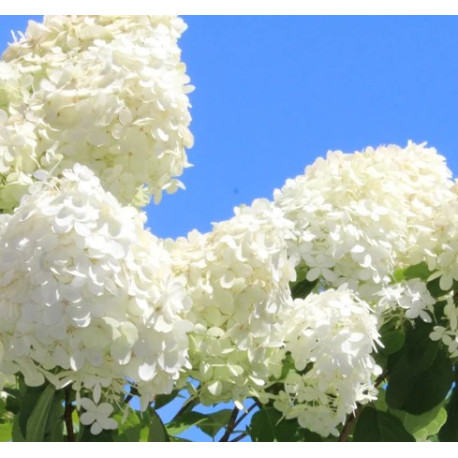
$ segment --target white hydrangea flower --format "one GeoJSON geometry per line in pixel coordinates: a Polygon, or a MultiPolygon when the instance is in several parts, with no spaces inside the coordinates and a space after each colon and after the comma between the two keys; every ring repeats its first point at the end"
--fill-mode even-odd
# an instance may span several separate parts
{"type": "Polygon", "coordinates": [[[432,297],[425,282],[418,278],[414,278],[407,281],[403,281],[383,288],[377,295],[381,297],[376,307],[379,315],[391,313],[401,309],[404,311],[404,316],[409,319],[414,319],[419,318],[428,323],[432,322],[433,307],[437,300],[432,297]]]}
{"type": "Polygon", "coordinates": [[[80,402],[85,411],[80,417],[80,420],[83,425],[91,425],[90,431],[94,435],[100,434],[103,430],[116,429],[118,425],[115,419],[109,418],[113,411],[113,406],[107,403],[101,403],[97,405],[90,399],[86,398],[82,398],[80,402]]]}
{"type": "Polygon", "coordinates": [[[58,387],[71,383],[75,391],[92,392],[95,401],[117,399],[127,383],[136,385],[144,407],[157,394],[170,392],[181,372],[189,366],[187,333],[192,325],[182,318],[192,304],[184,286],[184,281],[172,272],[170,258],[161,241],[144,229],[144,215],[134,208],[121,206],[112,194],[104,191],[97,177],[86,167],[76,164],[73,168],[64,170],[61,178],[52,178],[34,184],[17,209],[4,222],[0,236],[0,342],[4,343],[0,371],[6,374],[21,372],[27,385],[40,385],[46,378],[58,387]]]}
{"type": "Polygon", "coordinates": [[[200,382],[200,400],[205,404],[233,400],[239,403],[249,396],[256,395],[272,374],[280,372],[283,353],[277,350],[283,345],[284,323],[278,319],[282,310],[291,306],[292,302],[288,283],[295,280],[294,264],[287,258],[285,240],[291,236],[291,223],[284,219],[281,212],[265,199],[253,201],[252,207],[239,207],[232,219],[214,225],[213,231],[203,235],[194,230],[185,238],[170,243],[175,270],[187,277],[187,288],[194,303],[188,317],[196,326],[190,337],[190,358],[193,369],[187,374],[200,382]]]}
{"type": "Polygon", "coordinates": [[[0,64],[0,109],[4,117],[10,106],[17,106],[28,101],[30,97],[30,93],[29,89],[33,83],[33,79],[31,75],[24,72],[20,72],[18,68],[12,63],[1,61],[0,64]]]}
{"type": "Polygon", "coordinates": [[[320,279],[328,286],[335,287],[346,282],[369,300],[382,286],[390,283],[395,267],[413,265],[430,258],[437,245],[439,228],[436,216],[448,202],[457,200],[452,190],[451,172],[447,168],[443,157],[437,154],[435,149],[409,142],[405,149],[394,145],[347,154],[338,151],[329,153],[326,159],[319,159],[300,176],[293,180],[288,180],[282,189],[276,191],[274,197],[275,203],[295,225],[296,240],[289,244],[290,254],[300,254],[303,263],[310,268],[306,278],[311,281],[320,279]]]}
{"type": "Polygon", "coordinates": [[[430,279],[439,278],[439,284],[441,289],[448,292],[458,280],[458,184],[455,182],[452,189],[453,193],[453,198],[446,202],[441,207],[440,212],[434,215],[433,221],[435,230],[430,239],[430,246],[427,252],[426,261],[430,270],[435,272],[431,275],[430,279]]]}
{"type": "Polygon", "coordinates": [[[430,335],[431,340],[436,341],[441,341],[448,349],[451,358],[456,358],[458,355],[458,308],[455,304],[453,296],[450,294],[445,297],[446,303],[444,310],[444,316],[441,317],[442,325],[435,325],[430,335]]]}
{"type": "Polygon", "coordinates": [[[286,344],[284,349],[291,354],[297,372],[290,372],[284,381],[284,388],[274,399],[274,405],[287,419],[297,418],[300,425],[323,436],[339,434],[337,428],[356,407],[358,403],[368,402],[376,398],[376,391],[373,385],[374,378],[382,372],[371,356],[379,343],[378,320],[368,304],[358,298],[345,284],[337,290],[330,289],[318,294],[311,294],[305,299],[296,299],[292,310],[288,311],[285,320],[289,325],[285,335],[286,344]]]}
{"type": "Polygon", "coordinates": [[[188,128],[190,121],[188,94],[192,89],[176,42],[186,27],[182,19],[172,16],[46,16],[42,25],[31,21],[24,36],[5,51],[0,69],[0,143],[0,173],[3,179],[0,195],[0,208],[11,210],[26,191],[35,170],[44,169],[56,173],[78,162],[87,165],[99,176],[104,187],[111,192],[124,204],[145,204],[152,193],[158,203],[163,191],[174,192],[182,185],[177,179],[188,165],[185,149],[192,146],[193,138],[188,128]]]}

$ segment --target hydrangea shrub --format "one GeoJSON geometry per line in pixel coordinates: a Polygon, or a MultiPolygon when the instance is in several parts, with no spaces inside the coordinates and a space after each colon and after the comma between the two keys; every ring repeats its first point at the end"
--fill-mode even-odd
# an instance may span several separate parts
{"type": "Polygon", "coordinates": [[[235,208],[233,218],[215,224],[209,233],[192,232],[176,240],[158,238],[146,228],[146,216],[140,208],[152,199],[158,205],[163,192],[172,193],[183,186],[178,179],[188,165],[186,149],[192,147],[188,93],[192,90],[177,42],[186,27],[182,18],[167,16],[47,16],[42,24],[31,22],[26,32],[5,51],[0,69],[0,438],[17,441],[178,441],[182,432],[194,426],[218,441],[238,441],[248,437],[255,441],[458,441],[458,392],[455,384],[458,350],[458,188],[441,154],[425,144],[389,145],[353,153],[329,152],[268,198],[235,208]],[[164,423],[158,410],[175,399],[179,404],[171,421],[164,423]]]}

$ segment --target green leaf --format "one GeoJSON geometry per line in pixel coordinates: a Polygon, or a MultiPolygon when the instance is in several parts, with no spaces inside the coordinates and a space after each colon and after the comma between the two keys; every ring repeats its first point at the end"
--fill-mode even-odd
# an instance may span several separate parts
{"type": "Polygon", "coordinates": [[[12,435],[13,421],[11,420],[12,421],[7,421],[3,423],[0,423],[0,442],[7,442],[12,440],[12,435]]]}
{"type": "MultiPolygon", "coordinates": [[[[411,266],[405,269],[399,269],[394,272],[394,277],[397,282],[418,278],[425,281],[430,277],[433,272],[429,270],[425,262],[422,262],[414,266],[411,266]]],[[[447,293],[450,289],[445,291],[440,288],[440,277],[439,277],[427,282],[427,287],[431,295],[436,298],[442,296],[447,293]]],[[[455,283],[451,289],[455,289],[457,285],[455,283]]]]}
{"type": "Polygon", "coordinates": [[[447,420],[440,430],[438,436],[439,440],[443,442],[458,442],[458,387],[455,385],[449,400],[447,404],[447,420]]]}
{"type": "Polygon", "coordinates": [[[299,283],[306,279],[307,274],[309,270],[310,269],[308,265],[304,263],[300,263],[296,268],[296,280],[295,282],[291,282],[292,285],[295,284],[299,283]]]}
{"type": "Polygon", "coordinates": [[[301,264],[296,267],[296,281],[290,283],[290,288],[293,299],[299,298],[303,298],[307,297],[317,284],[318,280],[311,282],[306,279],[309,268],[306,264],[301,264]]]}
{"type": "Polygon", "coordinates": [[[441,297],[445,295],[447,291],[442,290],[440,287],[440,278],[437,278],[433,280],[428,282],[427,282],[426,286],[432,297],[436,298],[441,297]]]}
{"type": "Polygon", "coordinates": [[[211,437],[214,438],[219,431],[225,426],[226,426],[233,411],[229,409],[225,409],[210,414],[206,414],[204,420],[197,424],[198,428],[211,437]]]}
{"type": "Polygon", "coordinates": [[[433,342],[429,337],[431,330],[431,325],[419,321],[415,326],[407,330],[405,346],[399,351],[388,358],[388,386],[386,392],[386,401],[390,408],[402,410],[412,414],[417,415],[427,412],[432,409],[443,401],[450,389],[453,381],[453,373],[451,361],[439,342],[433,342]]]}
{"type": "Polygon", "coordinates": [[[309,281],[304,279],[305,280],[297,281],[295,282],[290,284],[291,294],[294,299],[299,298],[306,298],[312,291],[317,284],[319,280],[316,280],[312,282],[309,281]]]}
{"type": "MultiPolygon", "coordinates": [[[[170,422],[173,422],[177,420],[181,417],[188,414],[190,412],[199,404],[199,399],[197,395],[189,397],[186,401],[185,401],[180,409],[170,422]]],[[[191,393],[196,389],[191,383],[187,383],[187,390],[191,393]]],[[[198,392],[194,393],[195,394],[198,392]]]]}
{"type": "Polygon", "coordinates": [[[38,416],[41,415],[38,409],[38,402],[45,407],[45,415],[49,414],[49,406],[43,405],[48,402],[52,402],[54,396],[52,387],[48,388],[49,385],[44,384],[38,387],[30,387],[26,386],[23,380],[19,380],[19,389],[8,389],[8,393],[11,394],[7,399],[7,408],[16,413],[15,414],[12,431],[12,439],[16,442],[21,442],[32,439],[27,438],[27,433],[31,434],[31,428],[33,428],[38,416]],[[32,414],[35,417],[32,419],[32,414]]]}
{"type": "Polygon", "coordinates": [[[206,421],[206,417],[204,414],[197,412],[191,411],[185,413],[174,419],[166,425],[167,433],[172,436],[176,436],[186,430],[193,426],[198,426],[206,421]]]}
{"type": "MultiPolygon", "coordinates": [[[[80,420],[78,411],[76,408],[72,410],[71,416],[71,420],[73,424],[74,433],[79,435],[80,431],[80,428],[83,426],[80,424],[80,420]]],[[[65,431],[67,435],[68,433],[67,428],[65,425],[65,431]]]]}
{"type": "Polygon", "coordinates": [[[401,420],[406,430],[414,436],[417,441],[425,441],[430,437],[438,433],[442,426],[447,421],[447,413],[445,409],[442,405],[438,405],[434,409],[419,415],[414,415],[398,410],[391,410],[389,411],[401,420]]]}
{"type": "Polygon", "coordinates": [[[12,438],[13,442],[25,442],[25,438],[20,425],[20,416],[16,415],[13,421],[12,434],[12,438]]]}
{"type": "Polygon", "coordinates": [[[90,426],[82,426],[80,432],[79,441],[84,442],[113,442],[114,440],[115,434],[113,430],[102,430],[101,434],[93,435],[90,431],[90,426]]]}
{"type": "Polygon", "coordinates": [[[356,423],[353,438],[353,442],[415,442],[415,438],[405,429],[401,421],[393,415],[387,412],[382,412],[370,407],[365,407],[360,414],[356,423]]]}
{"type": "Polygon", "coordinates": [[[118,428],[117,433],[114,437],[114,442],[136,442],[140,441],[141,434],[142,428],[144,428],[139,414],[140,413],[130,409],[128,416],[123,420],[124,412],[119,412],[113,417],[118,423],[118,428]]]}
{"type": "Polygon", "coordinates": [[[175,436],[169,436],[170,442],[192,442],[191,440],[182,438],[175,436]]]}
{"type": "Polygon", "coordinates": [[[395,280],[398,282],[415,278],[419,278],[426,281],[429,276],[433,273],[428,269],[427,263],[423,262],[420,263],[409,267],[405,269],[399,269],[395,270],[394,275],[395,280]]]}
{"type": "Polygon", "coordinates": [[[271,407],[267,407],[261,409],[253,415],[249,429],[249,433],[253,442],[320,442],[324,439],[318,435],[300,427],[296,420],[288,420],[282,419],[282,413],[271,407]]]}
{"type": "Polygon", "coordinates": [[[27,387],[22,380],[19,383],[20,388],[16,392],[13,399],[13,395],[8,397],[7,402],[7,408],[11,407],[13,412],[16,414],[14,420],[12,433],[13,441],[17,442],[21,442],[25,441],[27,423],[31,415],[33,410],[45,388],[45,384],[39,387],[27,387]]]}
{"type": "Polygon", "coordinates": [[[372,407],[374,407],[377,411],[386,412],[388,411],[388,406],[386,402],[386,390],[382,389],[380,389],[376,400],[372,403],[372,407]]]}
{"type": "Polygon", "coordinates": [[[141,431],[140,429],[139,442],[148,442],[149,428],[148,426],[144,426],[146,427],[142,427],[141,431]]]}
{"type": "Polygon", "coordinates": [[[48,418],[56,391],[54,385],[48,384],[39,398],[26,424],[26,436],[25,434],[26,441],[37,442],[45,440],[44,439],[48,418]]]}
{"type": "Polygon", "coordinates": [[[8,394],[7,398],[6,399],[6,410],[7,410],[15,414],[17,414],[18,413],[21,406],[21,399],[20,390],[15,388],[5,387],[4,389],[8,394]]]}
{"type": "Polygon", "coordinates": [[[161,408],[169,403],[179,396],[179,390],[175,390],[171,392],[173,393],[168,394],[158,395],[155,397],[154,406],[155,410],[157,410],[161,408]]]}
{"type": "Polygon", "coordinates": [[[405,342],[406,335],[403,327],[397,327],[395,321],[389,321],[382,326],[380,330],[381,340],[384,346],[379,350],[379,354],[384,356],[388,356],[401,350],[405,342]]]}
{"type": "Polygon", "coordinates": [[[409,280],[409,279],[418,278],[425,280],[431,275],[431,271],[429,270],[427,264],[424,262],[422,262],[418,264],[413,266],[410,266],[404,270],[404,279],[409,280]]]}
{"type": "Polygon", "coordinates": [[[64,413],[63,396],[63,391],[58,391],[55,395],[50,408],[45,435],[45,441],[54,442],[60,442],[64,441],[64,427],[63,417],[64,413]]]}
{"type": "Polygon", "coordinates": [[[167,431],[162,421],[157,413],[153,409],[149,409],[149,413],[150,419],[149,425],[148,442],[169,442],[169,436],[167,431]]]}
{"type": "Polygon", "coordinates": [[[296,372],[294,359],[293,358],[290,352],[288,352],[284,358],[282,362],[282,368],[280,376],[278,380],[283,380],[287,377],[290,372],[296,372]]]}
{"type": "Polygon", "coordinates": [[[405,269],[396,269],[394,272],[394,279],[396,282],[400,282],[404,280],[405,278],[404,273],[405,269]]]}

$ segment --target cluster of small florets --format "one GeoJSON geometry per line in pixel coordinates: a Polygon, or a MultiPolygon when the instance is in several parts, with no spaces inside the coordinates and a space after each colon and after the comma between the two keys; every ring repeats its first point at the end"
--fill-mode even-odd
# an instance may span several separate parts
{"type": "Polygon", "coordinates": [[[433,331],[430,335],[430,338],[434,341],[441,341],[448,349],[451,358],[456,358],[458,355],[458,308],[452,295],[448,294],[443,298],[446,303],[444,307],[444,316],[440,318],[441,324],[434,326],[433,331]]]}
{"type": "Polygon", "coordinates": [[[441,289],[448,292],[458,280],[458,187],[455,183],[452,189],[452,198],[443,203],[439,212],[436,213],[432,222],[434,229],[426,243],[425,257],[429,270],[434,273],[429,279],[439,278],[439,284],[441,289]]]}
{"type": "Polygon", "coordinates": [[[200,398],[202,402],[210,404],[220,401],[236,400],[238,406],[248,396],[257,395],[272,375],[280,373],[282,354],[277,351],[284,343],[284,322],[280,317],[285,315],[284,310],[291,307],[292,301],[289,285],[295,278],[294,263],[287,257],[285,240],[291,237],[291,223],[283,218],[280,211],[266,200],[256,200],[251,207],[239,207],[232,219],[215,225],[212,232],[202,235],[195,231],[191,232],[187,239],[179,238],[171,247],[175,270],[187,278],[187,288],[194,303],[188,318],[194,325],[194,330],[190,335],[190,359],[193,369],[187,374],[200,382],[200,398]]]}
{"type": "Polygon", "coordinates": [[[0,243],[0,333],[1,373],[23,373],[26,385],[37,386],[47,380],[59,387],[71,384],[77,392],[91,392],[96,406],[102,399],[119,399],[127,380],[136,386],[145,406],[156,394],[170,392],[181,371],[188,365],[187,353],[188,343],[186,335],[191,324],[181,318],[191,304],[181,279],[171,271],[170,258],[161,241],[144,229],[144,215],[133,207],[124,207],[109,193],[103,190],[97,177],[86,167],[76,164],[72,169],[64,170],[61,178],[49,178],[43,182],[37,182],[12,215],[3,215],[0,243]]]}
{"type": "Polygon", "coordinates": [[[153,193],[156,203],[160,200],[162,191],[173,192],[182,184],[175,179],[188,164],[185,149],[194,142],[188,128],[190,122],[188,93],[191,89],[176,41],[187,26],[177,17],[125,16],[47,16],[42,25],[31,21],[24,35],[4,52],[0,76],[3,89],[0,93],[0,168],[3,182],[0,191],[0,208],[11,211],[32,182],[35,169],[62,170],[77,162],[89,166],[100,178],[105,189],[111,192],[124,204],[146,204],[153,193]]]}
{"type": "MultiPolygon", "coordinates": [[[[182,184],[176,179],[188,164],[185,149],[192,145],[188,93],[192,89],[176,42],[186,27],[180,18],[165,16],[48,16],[41,25],[31,21],[26,33],[8,48],[0,65],[0,209],[9,212],[0,216],[0,387],[15,374],[22,374],[27,385],[40,385],[46,380],[59,388],[69,385],[76,391],[81,424],[91,425],[93,435],[118,426],[110,416],[128,384],[134,385],[144,408],[157,394],[169,392],[191,377],[199,382],[197,393],[202,404],[234,401],[239,408],[248,396],[271,402],[287,418],[296,418],[301,426],[324,436],[338,434],[338,427],[358,405],[375,399],[374,381],[381,371],[371,356],[380,344],[378,330],[387,315],[432,322],[435,301],[422,278],[394,283],[393,271],[425,261],[446,295],[458,277],[458,186],[435,149],[409,143],[405,149],[393,145],[349,154],[333,151],[275,193],[273,202],[262,199],[236,209],[234,218],[214,225],[210,233],[191,232],[187,238],[162,241],[144,229],[145,217],[135,208],[148,202],[151,194],[158,203],[163,191],[173,192],[182,184]],[[296,281],[296,269],[304,270],[310,293],[303,299],[292,299],[291,284],[296,281]],[[284,376],[285,364],[291,362],[291,371],[284,376]]],[[[458,309],[448,293],[443,315],[430,337],[446,344],[453,358],[458,355],[458,309]]]]}
{"type": "Polygon", "coordinates": [[[30,94],[30,89],[33,79],[31,75],[26,73],[21,73],[14,64],[1,61],[0,64],[0,110],[7,112],[14,106],[19,107],[22,103],[26,103],[28,101],[30,94]]]}
{"type": "Polygon", "coordinates": [[[418,278],[407,280],[384,287],[377,295],[381,298],[375,308],[378,316],[387,315],[396,315],[412,320],[419,318],[425,322],[431,323],[433,313],[434,305],[436,301],[430,293],[425,282],[418,278]]]}
{"type": "Polygon", "coordinates": [[[275,204],[284,211],[285,217],[294,222],[296,238],[289,246],[291,252],[299,254],[308,268],[307,279],[311,281],[321,279],[327,286],[334,287],[347,283],[369,300],[382,286],[391,282],[395,267],[412,265],[421,262],[436,245],[434,234],[438,231],[435,216],[443,207],[445,202],[456,200],[452,191],[451,172],[447,169],[443,157],[437,154],[435,149],[409,143],[405,149],[394,145],[347,154],[338,151],[329,153],[326,160],[320,159],[306,169],[305,174],[287,182],[281,190],[275,192],[275,204]]]}
{"type": "Polygon", "coordinates": [[[379,344],[378,321],[369,305],[358,298],[356,294],[343,285],[337,290],[332,289],[316,294],[311,294],[305,299],[296,299],[285,320],[288,324],[284,338],[286,343],[284,349],[292,357],[296,371],[290,371],[283,382],[284,388],[274,398],[274,406],[287,418],[297,418],[300,425],[325,437],[338,434],[337,428],[356,407],[358,403],[368,402],[376,398],[376,391],[373,386],[374,378],[382,372],[371,356],[379,344]]]}

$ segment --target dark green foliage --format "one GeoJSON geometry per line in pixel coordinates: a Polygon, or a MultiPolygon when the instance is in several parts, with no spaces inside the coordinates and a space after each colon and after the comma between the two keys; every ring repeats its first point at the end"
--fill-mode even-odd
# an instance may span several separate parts
{"type": "MultiPolygon", "coordinates": [[[[39,387],[26,387],[21,381],[21,385],[17,395],[22,399],[19,408],[16,412],[12,430],[13,441],[25,441],[30,442],[45,441],[58,441],[62,440],[62,423],[61,419],[62,411],[60,396],[56,391],[52,384],[45,384],[39,387]]],[[[13,402],[12,407],[17,409],[13,402]]]]}
{"type": "Polygon", "coordinates": [[[421,414],[430,410],[442,402],[445,398],[451,387],[453,380],[453,373],[451,361],[446,351],[439,342],[432,341],[429,337],[431,326],[418,320],[414,326],[410,326],[406,333],[406,342],[401,350],[391,355],[388,360],[388,371],[389,375],[386,396],[387,405],[391,408],[403,410],[412,414],[421,414]]]}
{"type": "Polygon", "coordinates": [[[309,269],[306,265],[302,264],[296,268],[296,277],[297,275],[296,281],[290,284],[291,293],[293,298],[305,298],[310,294],[317,284],[318,280],[311,282],[306,279],[306,276],[309,269]]]}
{"type": "Polygon", "coordinates": [[[396,320],[391,320],[383,325],[380,330],[381,340],[384,346],[378,350],[379,355],[388,356],[401,350],[405,342],[405,331],[403,326],[398,326],[396,320]]]}
{"type": "Polygon", "coordinates": [[[149,409],[149,418],[148,425],[149,423],[148,440],[150,442],[169,442],[169,436],[167,431],[161,419],[157,413],[153,409],[149,409]]]}
{"type": "Polygon", "coordinates": [[[179,396],[179,391],[175,390],[168,394],[159,395],[155,397],[154,406],[155,410],[157,410],[166,405],[175,399],[179,396]]]}
{"type": "Polygon", "coordinates": [[[324,440],[322,437],[305,429],[301,428],[296,420],[286,420],[282,419],[282,414],[278,411],[271,407],[261,409],[253,415],[249,429],[249,434],[254,442],[320,442],[324,440]]]}
{"type": "Polygon", "coordinates": [[[387,412],[379,411],[371,407],[365,407],[359,416],[356,424],[353,436],[353,441],[358,442],[415,442],[415,438],[405,429],[401,421],[395,416],[387,412]]]}
{"type": "Polygon", "coordinates": [[[440,441],[445,442],[453,442],[458,441],[458,388],[456,384],[455,385],[447,403],[447,420],[439,432],[438,437],[440,441]]]}

